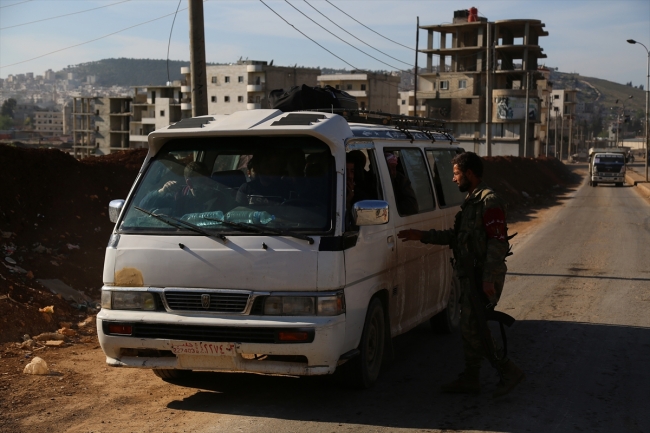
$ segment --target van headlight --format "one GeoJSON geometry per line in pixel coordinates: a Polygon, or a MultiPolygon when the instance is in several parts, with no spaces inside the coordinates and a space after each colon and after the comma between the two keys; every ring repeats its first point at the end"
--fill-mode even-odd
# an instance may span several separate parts
{"type": "Polygon", "coordinates": [[[334,294],[330,294],[318,296],[270,296],[265,299],[263,313],[264,315],[281,316],[335,316],[345,313],[345,300],[343,292],[334,294]]]}
{"type": "Polygon", "coordinates": [[[143,310],[152,311],[156,309],[154,297],[152,293],[137,291],[102,291],[101,300],[101,308],[120,310],[143,310]]]}

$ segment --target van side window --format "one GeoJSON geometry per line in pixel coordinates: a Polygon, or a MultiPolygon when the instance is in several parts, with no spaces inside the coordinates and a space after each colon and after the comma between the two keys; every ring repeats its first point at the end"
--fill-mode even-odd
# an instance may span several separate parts
{"type": "Polygon", "coordinates": [[[453,167],[451,161],[456,154],[455,150],[426,150],[427,159],[431,168],[434,181],[434,185],[439,206],[444,207],[455,206],[463,203],[465,197],[465,193],[460,192],[457,185],[453,181],[453,167]]]}
{"type": "Polygon", "coordinates": [[[424,157],[419,149],[411,148],[404,148],[400,149],[385,149],[384,154],[390,177],[399,215],[403,216],[426,212],[435,209],[435,204],[431,184],[425,162],[424,157]]]}

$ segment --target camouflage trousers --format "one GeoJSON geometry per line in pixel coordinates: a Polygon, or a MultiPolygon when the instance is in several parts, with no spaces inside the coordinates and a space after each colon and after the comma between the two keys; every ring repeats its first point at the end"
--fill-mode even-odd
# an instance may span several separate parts
{"type": "MultiPolygon", "coordinates": [[[[474,311],[468,294],[471,289],[469,280],[465,278],[460,278],[461,290],[461,310],[460,327],[462,338],[466,369],[469,370],[479,370],[483,359],[488,359],[483,339],[481,335],[476,315],[474,311]]],[[[504,286],[505,274],[494,283],[497,301],[499,300],[504,286]]],[[[498,353],[501,349],[498,343],[493,339],[491,339],[498,353]]]]}

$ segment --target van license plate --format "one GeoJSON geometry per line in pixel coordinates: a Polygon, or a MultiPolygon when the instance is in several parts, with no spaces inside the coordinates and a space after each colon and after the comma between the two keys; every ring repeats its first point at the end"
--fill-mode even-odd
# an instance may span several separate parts
{"type": "Polygon", "coordinates": [[[236,356],[236,347],[235,343],[224,343],[202,342],[172,341],[171,344],[171,350],[173,354],[180,355],[226,356],[236,356]]]}

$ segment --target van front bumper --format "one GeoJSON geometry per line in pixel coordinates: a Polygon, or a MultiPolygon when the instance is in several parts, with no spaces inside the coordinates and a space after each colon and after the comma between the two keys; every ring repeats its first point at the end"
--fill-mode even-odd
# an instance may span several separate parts
{"type": "Polygon", "coordinates": [[[345,315],[325,317],[208,316],[170,314],[166,312],[149,312],[101,309],[97,317],[97,327],[99,340],[109,365],[139,368],[182,369],[191,370],[244,372],[306,376],[332,374],[339,363],[345,338],[345,315]],[[174,347],[187,342],[192,343],[232,343],[235,349],[231,356],[208,354],[173,354],[174,347]],[[300,332],[308,336],[305,341],[281,341],[279,335],[287,332],[300,332]],[[111,324],[131,327],[132,335],[116,335],[107,328],[111,324]]]}
{"type": "Polygon", "coordinates": [[[591,178],[592,182],[605,183],[618,183],[625,182],[625,176],[626,175],[622,174],[621,175],[613,176],[605,176],[595,175],[591,176],[591,178]]]}

